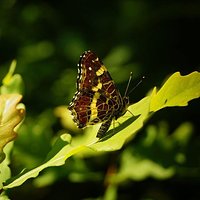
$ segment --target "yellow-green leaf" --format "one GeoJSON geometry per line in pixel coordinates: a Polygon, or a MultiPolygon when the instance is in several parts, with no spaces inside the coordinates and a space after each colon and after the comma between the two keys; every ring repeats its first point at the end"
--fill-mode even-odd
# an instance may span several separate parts
{"type": "Polygon", "coordinates": [[[169,77],[169,78],[158,92],[156,90],[156,86],[154,89],[152,93],[150,108],[150,111],[157,111],[165,107],[178,106],[186,106],[190,100],[200,97],[200,73],[196,71],[186,76],[181,76],[179,72],[174,73],[173,75],[169,77]]]}
{"type": "Polygon", "coordinates": [[[22,96],[18,94],[3,94],[5,95],[0,95],[0,162],[4,159],[5,155],[3,152],[3,149],[6,144],[11,141],[15,139],[16,135],[17,135],[15,131],[15,127],[21,122],[24,117],[25,111],[25,109],[21,107],[17,107],[22,98],[22,96]]]}
{"type": "Polygon", "coordinates": [[[21,94],[23,93],[24,87],[23,81],[21,75],[17,74],[14,74],[14,73],[16,66],[16,62],[14,59],[11,64],[10,68],[8,72],[4,78],[2,82],[3,84],[0,88],[0,94],[15,94],[13,93],[21,94]]]}
{"type": "MultiPolygon", "coordinates": [[[[152,113],[151,111],[156,111],[167,106],[182,106],[187,105],[187,102],[195,98],[199,97],[200,89],[200,80],[199,78],[200,76],[198,72],[194,72],[189,75],[185,76],[181,76],[179,71],[171,76],[157,94],[155,88],[152,94],[145,97],[137,103],[129,106],[128,111],[125,115],[119,118],[115,124],[113,130],[113,124],[110,128],[105,137],[100,140],[96,139],[96,134],[100,125],[96,125],[86,129],[84,135],[72,138],[72,142],[67,139],[68,135],[63,134],[58,141],[54,146],[52,150],[48,155],[46,161],[41,165],[29,171],[23,173],[6,183],[3,188],[5,189],[15,187],[20,185],[24,183],[27,179],[32,178],[38,176],[39,172],[43,170],[48,167],[54,166],[58,166],[63,165],[68,158],[78,153],[86,153],[90,150],[101,151],[112,151],[120,149],[124,144],[128,140],[132,138],[136,133],[142,127],[144,123],[152,113]],[[183,84],[183,86],[179,85],[183,84]]],[[[140,167],[144,167],[148,166],[148,174],[151,174],[155,177],[169,177],[174,173],[173,168],[169,168],[166,170],[153,163],[149,162],[145,162],[140,166],[138,168],[140,171],[140,167]],[[153,167],[157,170],[155,175],[151,168],[153,167]]],[[[132,177],[136,175],[132,173],[132,177]]],[[[126,172],[123,176],[127,174],[126,172]]],[[[147,175],[144,174],[143,177],[147,175]]],[[[133,159],[133,163],[135,162],[133,159]]]]}

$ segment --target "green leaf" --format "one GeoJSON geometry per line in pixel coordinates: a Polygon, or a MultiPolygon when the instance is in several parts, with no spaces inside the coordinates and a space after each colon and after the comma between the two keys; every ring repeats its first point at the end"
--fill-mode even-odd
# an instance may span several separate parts
{"type": "Polygon", "coordinates": [[[7,74],[4,78],[2,82],[3,84],[0,88],[0,93],[3,94],[12,94],[16,93],[18,94],[22,94],[24,89],[24,86],[22,78],[19,74],[14,74],[14,73],[16,66],[16,60],[13,60],[10,67],[9,72],[7,74]]]}
{"type": "Polygon", "coordinates": [[[15,177],[7,182],[3,188],[4,189],[6,189],[16,187],[24,183],[27,179],[37,177],[39,174],[39,172],[48,167],[56,166],[60,166],[65,164],[66,159],[79,152],[79,151],[83,151],[85,147],[83,146],[74,147],[70,145],[71,136],[67,134],[63,134],[56,142],[52,149],[47,156],[47,158],[45,162],[41,165],[29,171],[26,170],[24,171],[16,177],[15,177]]]}
{"type": "MultiPolygon", "coordinates": [[[[113,124],[110,129],[104,138],[93,144],[89,145],[90,148],[97,151],[112,151],[120,149],[122,147],[126,140],[132,138],[137,131],[143,126],[144,122],[147,119],[149,112],[150,97],[146,97],[139,101],[139,102],[128,107],[128,112],[117,121],[121,124],[113,130],[113,124]]],[[[115,125],[116,126],[117,122],[115,125]]]]}
{"type": "Polygon", "coordinates": [[[179,72],[174,73],[165,83],[159,91],[157,92],[155,87],[152,93],[150,108],[150,111],[157,111],[165,107],[178,106],[187,106],[189,101],[193,99],[198,98],[200,97],[200,73],[196,71],[186,76],[181,76],[179,72]]]}
{"type": "Polygon", "coordinates": [[[3,85],[0,88],[0,162],[4,160],[5,156],[3,149],[6,144],[15,139],[17,135],[14,129],[15,129],[17,125],[21,122],[24,117],[25,113],[25,109],[23,104],[19,104],[23,96],[19,94],[22,92],[22,86],[23,84],[21,76],[17,74],[13,75],[16,67],[16,61],[14,60],[11,64],[9,71],[2,81],[3,85]]]}
{"type": "Polygon", "coordinates": [[[106,191],[103,198],[105,200],[116,200],[117,198],[117,186],[113,184],[109,185],[106,189],[106,191]]]}
{"type": "Polygon", "coordinates": [[[110,183],[120,183],[129,180],[129,179],[141,181],[149,177],[152,177],[156,179],[164,179],[172,177],[179,169],[181,164],[183,165],[186,160],[188,159],[184,153],[186,150],[185,146],[189,146],[190,139],[192,134],[192,124],[186,122],[180,125],[174,132],[170,133],[167,126],[167,123],[162,122],[157,126],[153,125],[147,126],[145,137],[138,140],[134,146],[130,146],[123,151],[121,155],[120,167],[118,173],[113,176],[110,183]]]}
{"type": "Polygon", "coordinates": [[[3,182],[4,182],[10,178],[11,176],[11,171],[9,167],[10,161],[10,153],[12,149],[13,145],[13,143],[9,143],[8,146],[7,144],[4,150],[7,156],[6,157],[3,161],[3,162],[0,163],[0,190],[3,186],[3,182]]]}
{"type": "MultiPolygon", "coordinates": [[[[69,135],[63,134],[58,140],[47,157],[46,161],[41,165],[29,171],[24,172],[17,177],[16,177],[5,184],[4,189],[15,187],[20,185],[24,183],[27,179],[32,178],[38,176],[39,172],[48,167],[57,166],[63,165],[68,158],[78,153],[85,153],[87,154],[90,149],[97,151],[112,151],[120,149],[124,144],[127,140],[131,139],[135,135],[138,130],[142,128],[144,123],[151,115],[152,111],[156,111],[167,106],[187,105],[187,102],[195,98],[199,97],[200,86],[199,82],[200,78],[200,74],[198,72],[194,72],[189,75],[185,76],[180,76],[180,73],[176,73],[171,76],[157,94],[154,88],[152,94],[147,96],[137,103],[129,106],[128,111],[125,115],[119,118],[118,122],[111,126],[105,137],[100,140],[96,139],[96,134],[98,130],[100,125],[93,126],[86,129],[85,134],[77,137],[73,138],[70,145],[70,140],[69,135]],[[178,86],[182,84],[186,87],[178,86]]],[[[154,172],[153,176],[161,177],[165,177],[169,176],[174,173],[173,168],[165,169],[155,163],[153,163],[148,160],[144,160],[144,163],[139,163],[142,165],[138,167],[138,171],[142,167],[148,166],[148,170],[146,170],[149,174],[154,172]],[[152,167],[157,170],[157,173],[151,170],[152,167]]],[[[130,162],[134,163],[136,161],[130,158],[130,162]]]]}
{"type": "Polygon", "coordinates": [[[18,105],[22,98],[22,96],[17,94],[3,94],[5,95],[0,95],[0,162],[5,158],[5,154],[3,153],[3,149],[6,144],[15,139],[17,135],[15,131],[16,126],[23,120],[25,113],[25,109],[19,105],[18,105]]]}
{"type": "Polygon", "coordinates": [[[127,150],[123,152],[120,170],[115,179],[121,182],[124,180],[130,179],[137,180],[142,180],[150,176],[158,179],[164,179],[172,176],[175,172],[175,170],[173,166],[168,167],[164,167],[159,163],[157,163],[152,160],[138,156],[133,156],[133,154],[129,151],[127,150]]]}
{"type": "Polygon", "coordinates": [[[0,200],[10,200],[10,198],[4,193],[6,192],[2,192],[0,195],[0,200]]]}

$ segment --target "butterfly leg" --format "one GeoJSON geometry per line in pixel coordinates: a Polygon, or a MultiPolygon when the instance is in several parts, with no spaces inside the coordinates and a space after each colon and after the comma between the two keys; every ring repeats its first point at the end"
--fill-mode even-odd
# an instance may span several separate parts
{"type": "Polygon", "coordinates": [[[128,112],[133,116],[134,116],[132,112],[131,111],[127,109],[128,112]]]}
{"type": "Polygon", "coordinates": [[[96,137],[101,139],[101,138],[105,136],[105,134],[109,128],[111,124],[112,120],[113,119],[109,119],[109,120],[103,123],[101,124],[103,125],[101,125],[96,137]]]}

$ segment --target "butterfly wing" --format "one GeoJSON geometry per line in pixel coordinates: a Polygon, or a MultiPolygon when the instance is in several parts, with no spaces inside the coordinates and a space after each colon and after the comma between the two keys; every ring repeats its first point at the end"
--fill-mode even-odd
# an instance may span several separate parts
{"type": "Polygon", "coordinates": [[[72,101],[69,106],[69,110],[70,110],[73,116],[74,120],[77,124],[79,128],[83,128],[85,126],[107,121],[112,119],[119,109],[120,111],[120,107],[123,103],[122,98],[113,81],[109,73],[106,68],[98,57],[94,53],[90,51],[86,51],[80,58],[79,67],[79,71],[77,79],[77,91],[72,101]]]}

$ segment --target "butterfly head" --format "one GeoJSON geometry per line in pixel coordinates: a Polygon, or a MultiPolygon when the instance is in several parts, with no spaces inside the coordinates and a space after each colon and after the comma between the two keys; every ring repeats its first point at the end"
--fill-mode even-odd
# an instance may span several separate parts
{"type": "Polygon", "coordinates": [[[128,96],[124,96],[123,99],[123,104],[125,108],[126,106],[126,109],[129,105],[129,97],[128,96]]]}

